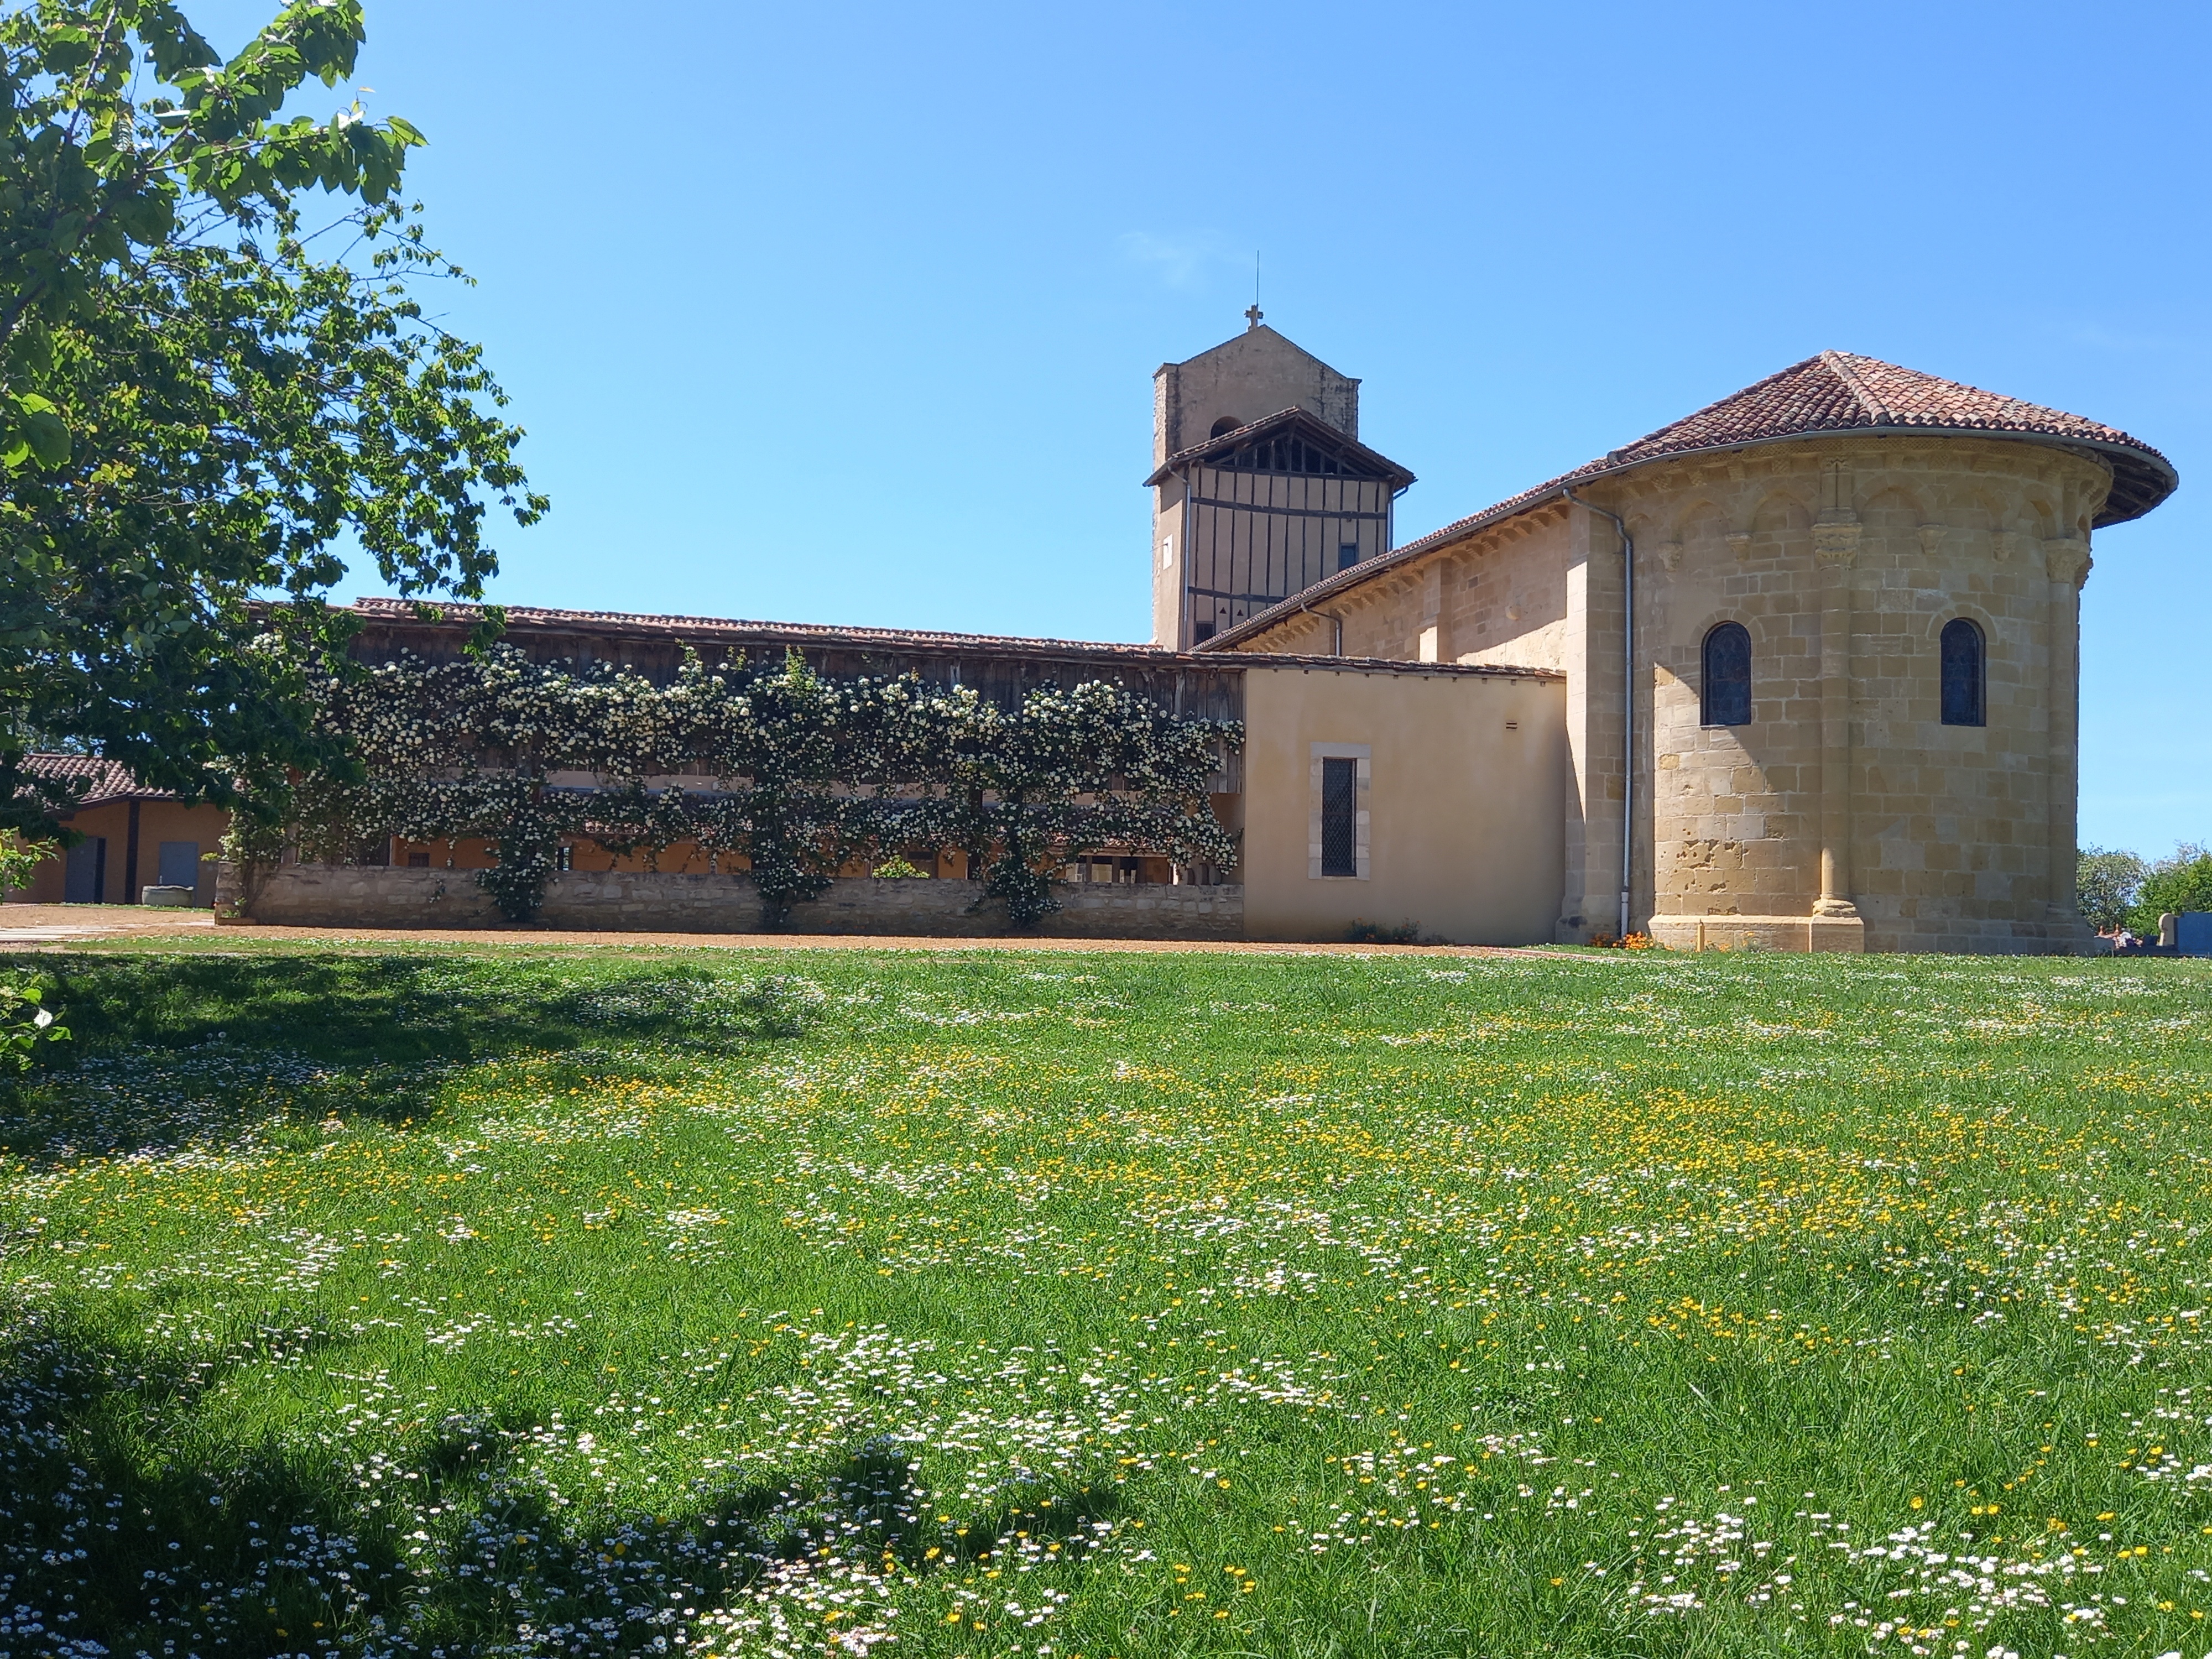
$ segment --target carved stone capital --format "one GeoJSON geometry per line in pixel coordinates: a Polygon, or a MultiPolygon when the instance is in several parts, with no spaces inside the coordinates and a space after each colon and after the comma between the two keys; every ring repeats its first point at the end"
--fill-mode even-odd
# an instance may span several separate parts
{"type": "Polygon", "coordinates": [[[1849,565],[1855,557],[1861,539],[1862,526],[1855,520],[1844,521],[1816,522],[1813,528],[1815,559],[1820,565],[1828,567],[1849,565]]]}
{"type": "Polygon", "coordinates": [[[2069,586],[2077,592],[2085,582],[2093,563],[2087,540],[2077,536],[2047,538],[2044,544],[2046,574],[2051,582],[2069,586]]]}
{"type": "Polygon", "coordinates": [[[1929,523],[1917,526],[1917,535],[1924,556],[1932,558],[1936,555],[1948,532],[1948,526],[1940,524],[1929,523]]]}
{"type": "Polygon", "coordinates": [[[1750,554],[1753,538],[1748,532],[1732,532],[1725,533],[1725,540],[1736,561],[1741,563],[1747,561],[1750,554]]]}
{"type": "Polygon", "coordinates": [[[1661,562],[1665,570],[1671,573],[1679,569],[1683,556],[1684,545],[1680,540],[1671,540],[1661,544],[1659,549],[1661,562]]]}

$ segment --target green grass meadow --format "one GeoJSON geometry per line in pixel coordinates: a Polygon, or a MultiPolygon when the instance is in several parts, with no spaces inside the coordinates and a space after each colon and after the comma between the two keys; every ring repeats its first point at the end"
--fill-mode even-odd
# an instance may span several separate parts
{"type": "Polygon", "coordinates": [[[77,1036],[0,1104],[0,1655],[234,1656],[1167,1656],[2182,1655],[2212,1654],[2211,967],[2191,963],[1559,954],[1516,957],[254,947],[89,949],[33,958],[77,1036]]]}

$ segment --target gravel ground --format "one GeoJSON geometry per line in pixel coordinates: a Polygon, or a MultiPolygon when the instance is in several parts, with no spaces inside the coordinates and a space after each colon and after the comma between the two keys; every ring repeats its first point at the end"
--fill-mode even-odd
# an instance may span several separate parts
{"type": "Polygon", "coordinates": [[[1523,955],[1538,952],[1521,947],[1094,939],[1027,937],[983,938],[566,931],[525,927],[464,929],[317,928],[253,924],[217,925],[210,911],[117,905],[48,905],[12,903],[0,908],[0,948],[54,948],[112,941],[161,939],[194,946],[294,942],[558,946],[823,950],[1033,951],[1086,952],[1469,956],[1523,955]]]}

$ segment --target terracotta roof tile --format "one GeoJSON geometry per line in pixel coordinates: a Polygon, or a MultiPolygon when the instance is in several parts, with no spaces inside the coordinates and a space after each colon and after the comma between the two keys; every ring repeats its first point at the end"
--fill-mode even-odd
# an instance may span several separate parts
{"type": "MultiPolygon", "coordinates": [[[[682,616],[512,606],[503,607],[509,629],[585,629],[639,635],[765,643],[938,650],[999,651],[1060,654],[1104,654],[1133,658],[1170,658],[1176,653],[1149,645],[682,616]]],[[[359,615],[381,622],[413,623],[416,606],[410,601],[382,598],[356,599],[351,608],[359,615]]],[[[450,623],[472,626],[483,615],[483,607],[446,603],[439,607],[450,623]]]]}
{"type": "MultiPolygon", "coordinates": [[[[629,637],[897,650],[1133,663],[1168,667],[1182,662],[1208,670],[1238,669],[1246,664],[1210,657],[1201,659],[1148,644],[1089,641],[672,616],[508,606],[504,611],[511,630],[580,630],[629,637]]],[[[1268,664],[1352,669],[1367,672],[1555,679],[1561,677],[1545,670],[1267,653],[1268,664]]],[[[356,613],[380,622],[411,625],[416,621],[412,602],[383,598],[361,598],[351,605],[356,613]]],[[[449,604],[440,606],[450,627],[472,627],[482,614],[482,607],[449,604]]]]}
{"type": "Polygon", "coordinates": [[[2137,516],[2174,488],[2172,471],[2158,452],[2122,431],[2081,417],[1854,354],[1825,350],[1639,440],[1590,466],[1608,467],[1668,454],[1833,431],[1918,428],[2051,437],[2130,453],[2106,456],[2118,468],[2141,467],[2150,475],[2142,484],[2163,483],[2154,496],[2123,516],[2137,516]]]}
{"type": "Polygon", "coordinates": [[[1170,455],[1146,478],[1146,487],[1157,485],[1181,467],[1211,453],[1231,449],[1266,432],[1292,427],[1306,428],[1326,444],[1346,449],[1401,490],[1416,481],[1415,475],[1403,466],[1332,426],[1308,410],[1295,404],[1170,455]]]}
{"type": "Polygon", "coordinates": [[[25,757],[25,769],[33,775],[81,793],[77,803],[80,809],[116,799],[176,799],[173,792],[142,787],[123,763],[100,757],[35,751],[25,757]]]}
{"type": "Polygon", "coordinates": [[[1887,433],[1917,430],[2009,435],[2091,448],[2113,469],[2115,486],[2097,526],[2127,521],[2153,509],[2179,486],[2177,472],[2159,452],[2123,431],[2072,415],[1855,354],[1825,350],[1589,463],[1332,577],[1217,635],[1200,648],[1209,652],[1232,647],[1296,612],[1299,604],[1344,591],[1391,567],[1558,496],[1571,486],[1669,457],[1838,432],[1887,433]]]}

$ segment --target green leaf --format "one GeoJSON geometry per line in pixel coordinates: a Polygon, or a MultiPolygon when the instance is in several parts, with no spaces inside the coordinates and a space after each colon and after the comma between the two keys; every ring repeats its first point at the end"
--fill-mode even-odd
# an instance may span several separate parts
{"type": "Polygon", "coordinates": [[[68,463],[71,449],[70,427],[49,408],[26,411],[21,428],[30,452],[43,467],[58,467],[68,463]]]}

